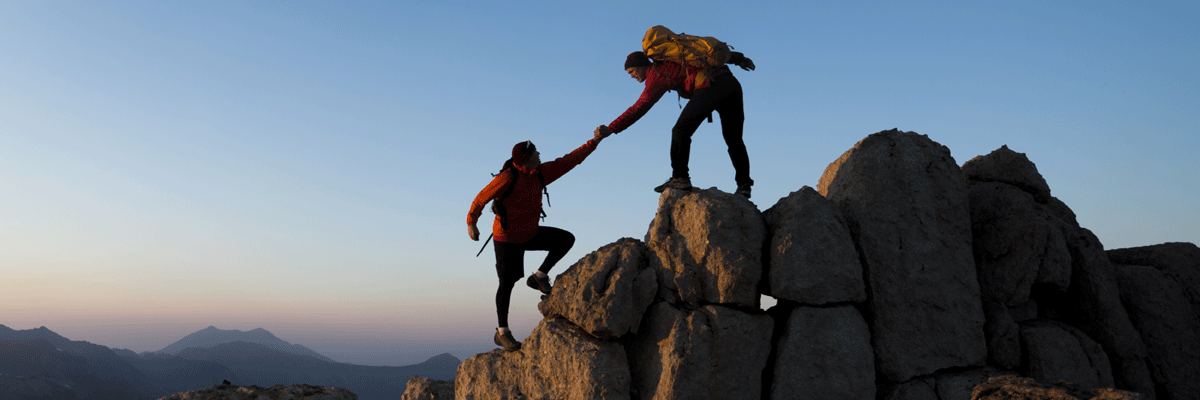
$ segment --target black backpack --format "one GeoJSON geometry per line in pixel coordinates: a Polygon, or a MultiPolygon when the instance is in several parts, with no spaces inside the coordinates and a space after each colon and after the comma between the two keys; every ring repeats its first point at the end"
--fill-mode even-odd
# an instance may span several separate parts
{"type": "MultiPolygon", "coordinates": [[[[500,217],[501,227],[507,230],[507,211],[503,203],[512,193],[515,187],[519,171],[513,164],[511,159],[505,161],[500,171],[492,176],[495,177],[505,173],[512,174],[513,178],[507,187],[499,196],[492,200],[491,211],[496,215],[500,217]]],[[[540,168],[534,173],[542,187],[547,200],[545,204],[550,205],[548,193],[542,172],[540,168]]],[[[491,240],[492,234],[489,237],[477,255],[477,257],[481,254],[483,250],[491,240]]],[[[540,210],[543,221],[547,215],[543,208],[540,210]]]]}

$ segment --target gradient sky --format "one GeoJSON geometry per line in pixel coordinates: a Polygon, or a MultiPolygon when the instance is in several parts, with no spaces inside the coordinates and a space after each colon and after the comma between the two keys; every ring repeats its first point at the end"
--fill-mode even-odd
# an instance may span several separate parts
{"type": "MultiPolygon", "coordinates": [[[[1200,241],[1200,169],[1194,155],[1200,147],[1200,2],[941,2],[916,5],[897,2],[778,2],[734,7],[735,2],[479,2],[143,1],[100,2],[0,1],[0,323],[18,330],[45,326],[69,338],[138,351],[157,350],[210,324],[222,329],[263,329],[344,362],[404,366],[448,350],[460,358],[493,348],[495,259],[466,235],[465,218],[469,204],[518,141],[534,140],[546,161],[567,153],[634,103],[641,89],[621,68],[650,25],[718,37],[756,61],[757,72],[734,71],[745,89],[745,135],[756,185],[753,200],[762,211],[801,186],[815,186],[826,166],[868,134],[893,128],[922,133],[949,148],[958,164],[1006,145],[1034,161],[1052,189],[1109,248],[1200,241]]],[[[575,233],[577,245],[551,273],[555,276],[585,254],[622,237],[643,238],[657,206],[653,187],[669,177],[669,132],[681,104],[670,92],[634,127],[605,141],[586,162],[550,187],[549,224],[575,233]]],[[[717,124],[704,124],[693,139],[691,166],[694,185],[733,191],[733,172],[717,124]]],[[[537,324],[537,293],[520,285],[513,295],[512,328],[520,340],[537,324]]],[[[545,253],[532,253],[526,264],[537,264],[545,253]]]]}

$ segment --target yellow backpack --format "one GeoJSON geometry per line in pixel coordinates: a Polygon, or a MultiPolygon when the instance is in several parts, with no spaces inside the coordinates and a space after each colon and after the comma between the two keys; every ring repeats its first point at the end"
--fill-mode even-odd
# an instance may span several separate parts
{"type": "Polygon", "coordinates": [[[711,74],[711,69],[725,65],[731,57],[731,47],[716,38],[708,36],[704,37],[681,33],[677,34],[662,25],[658,25],[648,29],[642,41],[643,52],[654,61],[671,61],[679,63],[687,67],[697,68],[701,70],[696,76],[695,87],[700,87],[711,74]]]}

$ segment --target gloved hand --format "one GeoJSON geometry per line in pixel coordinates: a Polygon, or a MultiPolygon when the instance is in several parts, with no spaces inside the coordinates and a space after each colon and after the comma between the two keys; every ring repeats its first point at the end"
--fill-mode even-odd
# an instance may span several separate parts
{"type": "Polygon", "coordinates": [[[755,69],[755,65],[751,59],[747,57],[741,62],[737,64],[740,67],[744,70],[748,71],[752,71],[755,69]]]}
{"type": "Polygon", "coordinates": [[[469,237],[474,241],[478,241],[479,239],[479,230],[476,225],[469,225],[468,230],[469,237]]]}

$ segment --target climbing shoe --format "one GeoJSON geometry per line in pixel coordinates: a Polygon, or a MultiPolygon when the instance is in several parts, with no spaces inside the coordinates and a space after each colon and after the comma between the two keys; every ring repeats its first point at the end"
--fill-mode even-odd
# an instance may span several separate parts
{"type": "Polygon", "coordinates": [[[692,186],[690,182],[690,178],[671,178],[665,182],[665,183],[654,188],[655,192],[661,193],[669,188],[673,189],[688,190],[692,188],[692,186]]]}
{"type": "Polygon", "coordinates": [[[527,285],[531,288],[538,290],[545,294],[550,294],[552,288],[549,279],[548,275],[539,277],[536,273],[530,276],[527,280],[527,285]]]}
{"type": "Polygon", "coordinates": [[[494,337],[494,343],[508,351],[513,351],[521,349],[521,343],[515,340],[510,331],[506,331],[502,334],[497,330],[494,337]]]}
{"type": "Polygon", "coordinates": [[[751,196],[751,185],[745,184],[739,184],[735,194],[745,196],[743,197],[750,198],[751,196]]]}

